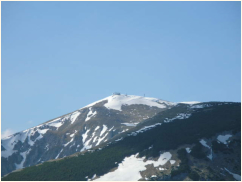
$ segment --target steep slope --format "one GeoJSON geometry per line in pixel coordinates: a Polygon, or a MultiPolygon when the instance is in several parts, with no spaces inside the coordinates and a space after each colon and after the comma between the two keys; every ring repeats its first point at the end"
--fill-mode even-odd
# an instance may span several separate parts
{"type": "Polygon", "coordinates": [[[108,141],[94,148],[62,159],[46,162],[40,165],[26,168],[20,171],[11,173],[1,180],[113,180],[117,181],[126,180],[130,180],[134,181],[139,180],[240,180],[241,170],[241,103],[231,103],[211,102],[191,105],[183,104],[179,104],[171,108],[159,113],[155,116],[143,122],[128,131],[121,133],[108,141]]]}
{"type": "Polygon", "coordinates": [[[2,176],[14,170],[29,166],[35,165],[52,159],[56,159],[71,155],[77,152],[84,151],[107,141],[120,133],[127,131],[146,119],[153,117],[158,113],[174,106],[174,103],[152,98],[128,95],[112,95],[73,112],[51,120],[37,126],[12,135],[1,140],[2,162],[2,176]]]}

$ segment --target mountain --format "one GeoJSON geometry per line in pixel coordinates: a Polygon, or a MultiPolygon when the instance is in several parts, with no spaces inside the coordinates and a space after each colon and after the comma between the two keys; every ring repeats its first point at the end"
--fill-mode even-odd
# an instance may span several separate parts
{"type": "MultiPolygon", "coordinates": [[[[114,95],[82,108],[78,112],[85,110],[86,114],[79,114],[76,120],[64,120],[61,126],[54,120],[44,123],[43,129],[40,124],[35,131],[44,131],[48,129],[38,140],[32,140],[36,144],[30,147],[31,151],[40,144],[39,142],[45,137],[45,141],[51,140],[51,136],[60,132],[58,136],[60,138],[67,136],[65,142],[59,150],[67,153],[58,155],[59,151],[55,153],[53,159],[28,168],[24,161],[25,168],[13,172],[3,177],[3,181],[26,180],[24,181],[41,180],[46,180],[50,181],[57,180],[72,180],[85,181],[89,180],[106,181],[169,180],[241,180],[241,103],[225,102],[212,102],[200,103],[196,102],[188,103],[173,103],[152,98],[134,96],[114,95]],[[74,123],[78,123],[69,135],[65,134],[74,123]],[[55,130],[51,127],[52,123],[60,127],[55,130]],[[77,147],[76,142],[82,142],[81,147],[77,147]],[[74,149],[72,154],[65,151],[74,149]],[[137,118],[131,119],[124,119],[131,116],[137,118]],[[95,141],[101,138],[102,140],[98,143],[95,141]],[[69,141],[71,141],[68,145],[64,145],[69,141]],[[67,138],[74,133],[73,137],[67,138]],[[90,111],[92,115],[87,115],[90,111]],[[113,114],[106,115],[109,112],[113,114]],[[92,119],[85,121],[88,118],[92,119]]],[[[55,144],[54,142],[47,143],[54,148],[55,144]]],[[[8,147],[2,143],[2,150],[8,147]]],[[[12,162],[7,158],[6,164],[12,162]]],[[[19,139],[20,143],[24,146],[24,142],[19,139]]],[[[6,141],[17,134],[5,139],[6,141]]],[[[36,153],[30,157],[38,156],[36,153]]],[[[29,141],[27,136],[24,141],[29,141]]],[[[43,156],[48,155],[43,152],[43,156]]],[[[2,158],[2,168],[4,167],[2,158]]],[[[70,114],[72,116],[76,111],[70,114]]],[[[66,115],[59,118],[65,118],[66,115]]],[[[17,153],[20,151],[13,151],[17,153]]]]}
{"type": "Polygon", "coordinates": [[[43,162],[54,159],[62,158],[69,155],[86,150],[99,145],[124,132],[134,127],[145,120],[154,116],[158,113],[171,108],[177,104],[158,99],[138,96],[116,94],[103,99],[70,113],[48,121],[35,127],[14,134],[1,140],[2,176],[14,170],[30,166],[36,165],[43,162]]]}

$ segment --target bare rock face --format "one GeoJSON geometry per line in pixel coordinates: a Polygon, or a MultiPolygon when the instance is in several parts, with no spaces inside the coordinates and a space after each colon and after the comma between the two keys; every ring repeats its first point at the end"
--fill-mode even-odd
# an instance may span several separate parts
{"type": "Polygon", "coordinates": [[[1,152],[2,150],[2,176],[14,170],[38,164],[49,160],[61,158],[83,151],[90,149],[110,140],[115,136],[121,133],[129,130],[145,120],[153,117],[158,113],[171,108],[177,104],[157,99],[145,97],[124,95],[112,95],[73,112],[51,120],[32,128],[20,132],[2,139],[1,152]]]}

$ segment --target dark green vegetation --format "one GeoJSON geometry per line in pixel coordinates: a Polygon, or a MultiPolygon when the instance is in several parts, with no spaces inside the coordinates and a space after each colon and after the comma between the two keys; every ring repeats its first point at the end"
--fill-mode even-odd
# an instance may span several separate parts
{"type": "MultiPolygon", "coordinates": [[[[241,125],[241,107],[240,103],[219,104],[214,102],[212,107],[200,109],[194,109],[191,116],[187,119],[178,120],[168,123],[163,123],[164,118],[179,112],[184,112],[184,110],[190,110],[182,104],[163,112],[147,122],[147,123],[157,123],[159,122],[163,124],[147,131],[139,134],[136,136],[127,136],[122,140],[105,147],[101,150],[96,149],[95,151],[81,154],[76,157],[67,157],[61,160],[46,162],[41,165],[26,168],[18,172],[11,173],[1,180],[23,180],[27,181],[38,180],[80,180],[78,181],[86,180],[86,175],[90,178],[95,174],[99,176],[105,174],[111,169],[118,166],[114,162],[120,162],[127,156],[140,152],[140,155],[158,157],[160,151],[176,150],[180,145],[197,143],[202,138],[209,138],[223,131],[232,131],[235,133],[240,131],[241,125]],[[145,150],[148,148],[153,145],[153,149],[145,150]]],[[[191,171],[188,164],[185,150],[183,149],[178,151],[178,156],[181,161],[181,166],[176,170],[172,171],[171,175],[175,176],[182,173],[189,173],[189,177],[194,180],[198,180],[199,176],[195,170],[191,171]]],[[[219,147],[215,146],[215,150],[220,150],[219,147]]],[[[199,150],[199,145],[195,145],[199,150]]],[[[198,157],[202,157],[199,154],[198,157]]]]}
{"type": "Polygon", "coordinates": [[[190,172],[190,168],[188,162],[187,153],[185,149],[181,149],[177,151],[178,157],[181,161],[179,168],[176,170],[172,170],[171,173],[171,177],[174,177],[183,173],[188,173],[190,172]]]}
{"type": "Polygon", "coordinates": [[[202,146],[202,144],[198,142],[196,144],[192,149],[191,153],[190,154],[194,157],[200,159],[206,159],[207,154],[206,153],[204,150],[206,149],[202,146]]]}

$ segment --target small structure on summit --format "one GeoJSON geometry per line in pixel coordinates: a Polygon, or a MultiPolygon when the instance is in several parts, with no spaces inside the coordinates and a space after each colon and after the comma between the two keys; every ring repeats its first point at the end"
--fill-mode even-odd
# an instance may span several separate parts
{"type": "Polygon", "coordinates": [[[122,95],[118,92],[115,92],[111,95],[122,95]]]}

